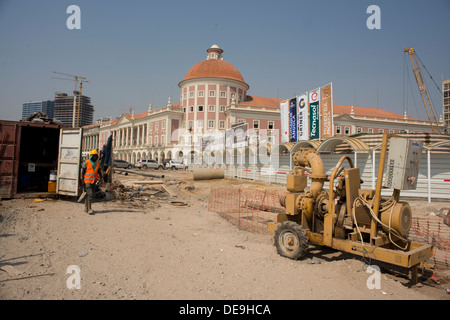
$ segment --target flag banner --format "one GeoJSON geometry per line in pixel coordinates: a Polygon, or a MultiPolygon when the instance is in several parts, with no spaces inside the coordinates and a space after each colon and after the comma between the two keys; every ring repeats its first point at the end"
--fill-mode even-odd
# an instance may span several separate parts
{"type": "Polygon", "coordinates": [[[311,140],[316,139],[320,139],[320,107],[319,103],[320,99],[320,90],[318,89],[309,93],[309,118],[310,134],[310,138],[311,140]]]}
{"type": "Polygon", "coordinates": [[[332,99],[332,84],[329,84],[321,88],[320,98],[321,120],[321,139],[325,139],[333,136],[333,111],[332,106],[333,108],[332,99]]]}
{"type": "Polygon", "coordinates": [[[289,102],[287,99],[287,101],[280,103],[280,116],[281,136],[281,143],[285,143],[289,142],[289,102]]]}
{"type": "Polygon", "coordinates": [[[304,140],[308,140],[309,138],[309,133],[308,110],[308,98],[307,94],[305,94],[298,97],[297,96],[298,108],[298,115],[297,120],[298,124],[297,135],[297,141],[304,140]]]}
{"type": "Polygon", "coordinates": [[[292,98],[289,102],[289,142],[296,142],[297,140],[297,102],[296,98],[292,98]]]}

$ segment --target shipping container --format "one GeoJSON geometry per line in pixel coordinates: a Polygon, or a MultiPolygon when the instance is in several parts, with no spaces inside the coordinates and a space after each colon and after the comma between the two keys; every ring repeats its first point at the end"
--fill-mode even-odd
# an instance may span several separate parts
{"type": "MultiPolygon", "coordinates": [[[[56,194],[57,192],[50,180],[54,180],[55,175],[57,176],[59,157],[60,143],[60,139],[66,129],[62,129],[62,125],[29,122],[0,120],[0,197],[5,198],[46,195],[56,194]]],[[[78,177],[79,171],[78,164],[73,170],[72,176],[78,177]]],[[[72,195],[77,196],[79,192],[78,183],[72,195]]],[[[80,142],[82,133],[81,129],[77,129],[80,142]]],[[[82,152],[79,150],[72,150],[73,153],[82,152]]]]}

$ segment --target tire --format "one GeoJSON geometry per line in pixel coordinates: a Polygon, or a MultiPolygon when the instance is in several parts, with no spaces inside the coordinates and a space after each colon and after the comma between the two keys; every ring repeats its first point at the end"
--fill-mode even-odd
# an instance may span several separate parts
{"type": "Polygon", "coordinates": [[[305,230],[298,224],[292,221],[285,221],[278,225],[274,238],[274,243],[276,247],[278,253],[282,256],[293,260],[297,260],[301,259],[305,257],[308,246],[308,239],[305,230]]]}
{"type": "Polygon", "coordinates": [[[127,169],[128,167],[128,169],[132,169],[132,165],[128,165],[127,169]]]}
{"type": "Polygon", "coordinates": [[[147,165],[143,165],[142,167],[145,171],[147,169],[147,165]]]}
{"type": "Polygon", "coordinates": [[[174,166],[173,165],[171,169],[173,170],[176,170],[176,167],[174,166]]]}

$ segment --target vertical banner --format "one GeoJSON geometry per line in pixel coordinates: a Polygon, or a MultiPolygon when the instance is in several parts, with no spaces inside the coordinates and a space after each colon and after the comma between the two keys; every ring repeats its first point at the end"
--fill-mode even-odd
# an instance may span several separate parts
{"type": "Polygon", "coordinates": [[[332,84],[329,84],[321,88],[320,98],[321,120],[321,139],[325,139],[333,136],[333,113],[332,106],[333,108],[332,99],[332,84]]]}
{"type": "Polygon", "coordinates": [[[281,143],[285,143],[289,142],[289,102],[287,99],[287,101],[280,103],[280,116],[281,136],[281,143]]]}
{"type": "Polygon", "coordinates": [[[289,142],[296,142],[297,140],[297,100],[296,98],[292,98],[289,102],[289,142]]]}
{"type": "Polygon", "coordinates": [[[316,139],[320,139],[320,108],[319,104],[320,98],[320,89],[316,89],[318,90],[311,91],[309,94],[309,116],[310,134],[310,138],[311,140],[316,139]]]}
{"type": "Polygon", "coordinates": [[[305,94],[298,97],[297,96],[298,108],[298,115],[297,120],[298,124],[297,135],[298,140],[296,141],[305,140],[309,140],[309,132],[308,111],[308,96],[309,95],[305,94]]]}

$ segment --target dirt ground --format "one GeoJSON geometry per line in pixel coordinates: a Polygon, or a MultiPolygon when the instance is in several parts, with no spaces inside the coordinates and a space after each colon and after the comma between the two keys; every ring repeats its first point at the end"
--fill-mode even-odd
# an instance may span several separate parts
{"type": "MultiPolygon", "coordinates": [[[[361,258],[326,249],[311,246],[307,258],[300,261],[293,261],[279,256],[273,244],[272,235],[253,233],[240,229],[206,207],[211,186],[259,185],[248,181],[231,180],[191,181],[190,173],[178,171],[151,172],[166,175],[164,180],[176,197],[171,197],[165,192],[154,191],[141,201],[121,200],[98,201],[93,204],[95,215],[84,214],[84,205],[73,199],[47,199],[38,202],[33,198],[4,200],[0,202],[0,269],[0,300],[75,299],[102,299],[213,300],[371,299],[393,299],[448,300],[450,295],[446,293],[447,283],[436,284],[426,277],[421,278],[418,285],[411,288],[405,275],[382,268],[380,289],[368,289],[367,282],[372,273],[367,273],[367,265],[361,258]],[[73,266],[77,266],[80,276],[79,289],[73,275],[77,275],[73,266]],[[176,200],[184,202],[185,206],[177,206],[169,203],[176,200]],[[311,264],[311,259],[319,260],[320,264],[311,264]]],[[[442,207],[449,207],[450,203],[410,201],[415,214],[424,215],[442,207]]],[[[151,179],[137,175],[115,175],[114,179],[123,183],[151,179]]]]}

